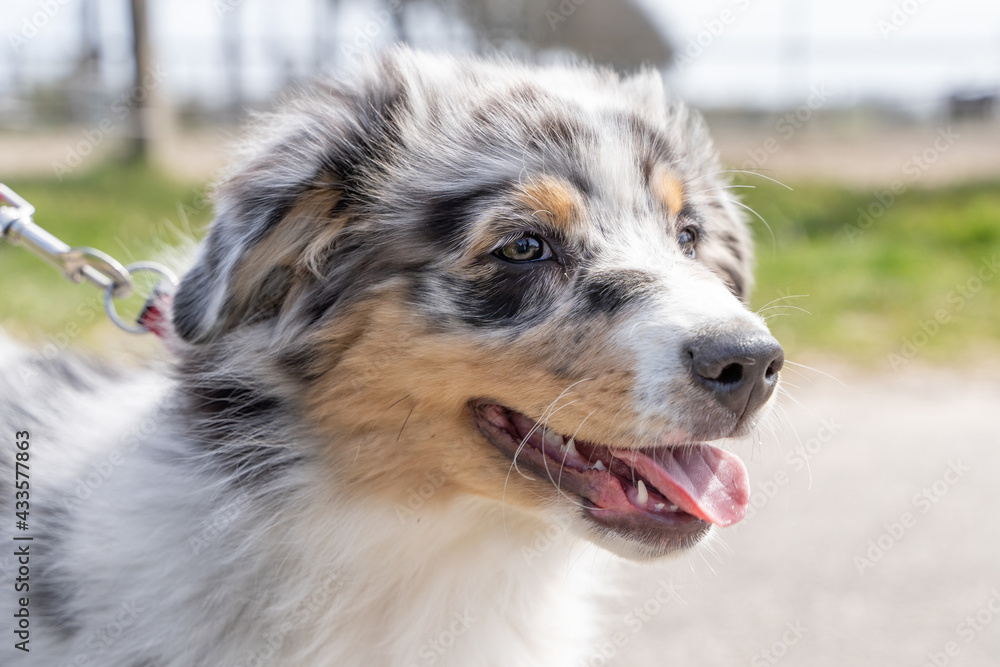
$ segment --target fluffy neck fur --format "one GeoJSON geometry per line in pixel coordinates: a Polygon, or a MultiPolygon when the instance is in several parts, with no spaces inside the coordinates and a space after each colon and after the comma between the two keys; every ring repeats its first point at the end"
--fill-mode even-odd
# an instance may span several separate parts
{"type": "MultiPolygon", "coordinates": [[[[362,498],[339,498],[336,486],[314,470],[301,475],[277,502],[235,495],[218,506],[215,522],[227,535],[201,531],[207,545],[197,559],[202,566],[216,564],[209,598],[219,598],[214,617],[200,620],[220,627],[228,615],[225,633],[240,632],[244,640],[218,642],[219,654],[204,665],[270,665],[318,666],[323,665],[569,665],[590,629],[584,612],[586,587],[571,567],[575,541],[558,526],[533,521],[471,496],[406,512],[362,498]]],[[[194,655],[175,664],[198,664],[194,655]]]]}
{"type": "Polygon", "coordinates": [[[407,517],[402,523],[397,510],[346,505],[331,498],[304,511],[299,527],[303,541],[322,535],[323,554],[304,553],[299,565],[308,572],[295,593],[307,601],[300,631],[290,632],[289,664],[302,665],[556,665],[571,664],[589,628],[584,609],[585,582],[571,570],[572,542],[557,526],[547,527],[516,516],[505,518],[497,508],[471,498],[407,517]],[[311,590],[331,589],[329,606],[307,604],[313,594],[304,583],[312,580],[311,590]]]}
{"type": "MultiPolygon", "coordinates": [[[[68,614],[76,620],[72,635],[39,637],[39,649],[60,647],[44,657],[35,651],[31,657],[62,666],[82,655],[107,667],[214,667],[392,665],[575,665],[591,629],[587,612],[589,557],[578,563],[579,551],[589,548],[559,527],[468,495],[409,508],[345,493],[322,466],[288,464],[272,479],[237,476],[218,469],[216,452],[207,452],[191,439],[191,424],[181,424],[155,403],[176,404],[191,388],[149,393],[149,412],[136,417],[160,425],[87,500],[73,509],[74,517],[56,547],[72,586],[68,614]],[[111,638],[106,633],[127,610],[128,628],[111,638]]],[[[241,436],[230,432],[228,446],[303,448],[280,420],[241,436]]],[[[92,420],[103,419],[95,406],[108,404],[98,400],[86,407],[92,420]]]]}

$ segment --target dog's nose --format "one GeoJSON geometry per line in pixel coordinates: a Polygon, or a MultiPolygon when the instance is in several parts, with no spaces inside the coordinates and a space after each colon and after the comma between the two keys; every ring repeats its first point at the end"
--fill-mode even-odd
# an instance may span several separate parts
{"type": "Polygon", "coordinates": [[[778,374],[784,363],[783,348],[767,331],[727,331],[701,335],[694,339],[686,348],[690,363],[691,373],[698,384],[710,390],[720,404],[738,416],[751,413],[759,408],[769,399],[777,383],[778,374]]]}

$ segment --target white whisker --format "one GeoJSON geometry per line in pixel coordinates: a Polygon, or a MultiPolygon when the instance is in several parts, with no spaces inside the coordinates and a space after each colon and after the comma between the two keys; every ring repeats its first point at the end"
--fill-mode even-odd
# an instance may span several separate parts
{"type": "Polygon", "coordinates": [[[784,363],[814,372],[836,382],[842,386],[847,387],[848,385],[833,375],[813,367],[788,360],[784,363]]]}
{"type": "Polygon", "coordinates": [[[795,191],[792,187],[779,180],[754,171],[738,169],[729,169],[716,172],[716,174],[731,173],[741,173],[759,177],[775,183],[791,191],[795,191]]]}
{"type": "Polygon", "coordinates": [[[776,254],[776,238],[772,228],[767,222],[759,213],[749,206],[737,200],[729,198],[728,201],[747,210],[757,217],[765,226],[769,231],[772,241],[772,251],[776,254]]]}

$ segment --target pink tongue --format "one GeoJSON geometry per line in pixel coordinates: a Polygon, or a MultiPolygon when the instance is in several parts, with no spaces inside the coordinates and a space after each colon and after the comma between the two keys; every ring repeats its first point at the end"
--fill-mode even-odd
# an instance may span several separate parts
{"type": "Polygon", "coordinates": [[[636,451],[616,450],[614,456],[629,463],[659,491],[686,512],[709,522],[722,526],[728,526],[741,520],[746,513],[750,495],[748,474],[742,460],[731,453],[710,445],[699,445],[674,448],[656,452],[655,459],[636,451]]]}

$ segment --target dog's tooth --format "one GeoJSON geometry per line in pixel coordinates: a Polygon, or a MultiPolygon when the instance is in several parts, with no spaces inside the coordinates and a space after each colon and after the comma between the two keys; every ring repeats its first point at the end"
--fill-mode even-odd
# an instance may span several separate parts
{"type": "Polygon", "coordinates": [[[543,438],[546,445],[555,448],[562,448],[563,444],[563,437],[554,431],[546,428],[543,438]]]}
{"type": "Polygon", "coordinates": [[[669,507],[670,511],[675,512],[679,510],[679,509],[678,505],[671,503],[669,507]]]}
{"type": "Polygon", "coordinates": [[[601,460],[597,460],[592,467],[595,469],[602,471],[606,471],[606,467],[602,461],[601,460]]]}
{"type": "Polygon", "coordinates": [[[566,440],[565,445],[566,451],[568,456],[579,456],[578,452],[575,447],[575,437],[571,437],[566,440]]]}
{"type": "Polygon", "coordinates": [[[654,507],[656,511],[662,511],[666,505],[664,504],[666,503],[655,503],[654,507]]]}
{"type": "Polygon", "coordinates": [[[637,487],[638,491],[636,500],[638,505],[643,506],[647,503],[649,497],[648,492],[644,483],[642,480],[638,480],[637,487]]]}

